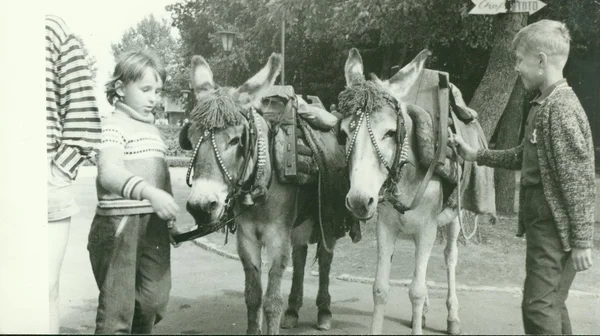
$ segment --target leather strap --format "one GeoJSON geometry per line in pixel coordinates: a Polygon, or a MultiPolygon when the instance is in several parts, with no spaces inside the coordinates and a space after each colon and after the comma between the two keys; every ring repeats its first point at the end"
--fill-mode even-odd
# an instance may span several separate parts
{"type": "Polygon", "coordinates": [[[449,108],[448,104],[449,84],[447,74],[439,73],[438,95],[440,111],[439,118],[438,137],[439,143],[432,161],[428,168],[424,178],[421,182],[413,200],[408,210],[415,209],[420,203],[424,194],[424,192],[429,183],[437,165],[445,163],[445,155],[442,155],[447,146],[447,128],[449,108]]]}

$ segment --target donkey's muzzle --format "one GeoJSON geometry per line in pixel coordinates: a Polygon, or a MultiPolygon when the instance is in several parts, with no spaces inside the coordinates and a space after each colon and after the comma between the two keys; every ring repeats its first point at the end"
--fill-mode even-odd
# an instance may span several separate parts
{"type": "Polygon", "coordinates": [[[373,215],[375,212],[374,210],[377,204],[376,200],[372,197],[356,197],[358,196],[350,197],[346,196],[346,208],[358,219],[363,220],[367,220],[373,217],[373,215]]]}
{"type": "Polygon", "coordinates": [[[218,216],[217,212],[219,208],[219,205],[217,201],[213,201],[201,203],[196,203],[188,201],[186,205],[186,210],[190,213],[197,223],[210,223],[216,220],[218,220],[218,216]]]}

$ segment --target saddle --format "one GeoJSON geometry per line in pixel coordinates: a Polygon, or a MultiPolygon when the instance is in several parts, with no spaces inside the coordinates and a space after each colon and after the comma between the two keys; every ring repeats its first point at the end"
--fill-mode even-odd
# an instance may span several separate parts
{"type": "Polygon", "coordinates": [[[466,162],[461,158],[453,155],[452,149],[447,146],[450,131],[458,134],[474,148],[487,148],[485,137],[477,119],[477,112],[467,107],[458,88],[448,81],[448,73],[427,69],[423,69],[422,73],[405,98],[408,105],[407,112],[415,124],[417,148],[417,157],[419,165],[425,169],[436,160],[434,173],[441,177],[445,207],[456,207],[459,194],[462,200],[462,208],[480,214],[495,214],[495,202],[493,176],[491,168],[480,166],[472,162],[466,162]],[[456,163],[456,159],[462,171],[462,175],[458,177],[458,169],[456,163]],[[440,147],[444,148],[439,155],[435,157],[436,150],[440,147]],[[456,188],[459,177],[461,181],[461,191],[456,188]]]}
{"type": "MultiPolygon", "coordinates": [[[[418,162],[426,170],[435,159],[435,151],[441,146],[445,148],[437,159],[438,161],[434,171],[438,175],[444,180],[452,185],[456,184],[459,178],[452,150],[447,145],[450,131],[456,133],[456,123],[469,124],[477,118],[477,113],[466,106],[459,90],[449,82],[448,73],[429,69],[423,69],[422,73],[406,96],[405,101],[408,105],[408,114],[415,123],[418,152],[418,162]]],[[[463,159],[458,158],[460,165],[463,159]]]]}
{"type": "Polygon", "coordinates": [[[337,142],[337,138],[332,129],[339,119],[326,111],[319,98],[315,96],[302,97],[296,94],[291,86],[273,86],[263,99],[260,112],[270,125],[270,142],[272,146],[270,150],[275,175],[280,183],[298,185],[303,191],[304,198],[300,199],[297,205],[298,217],[295,226],[305,221],[309,215],[319,219],[319,230],[313,230],[313,234],[310,238],[311,243],[319,242],[321,233],[324,237],[342,238],[347,231],[354,242],[361,240],[360,224],[345,207],[345,196],[350,188],[345,169],[345,158],[343,149],[337,142]]]}
{"type": "Polygon", "coordinates": [[[262,104],[259,111],[271,126],[272,137],[271,142],[273,146],[271,153],[273,157],[275,172],[280,183],[289,183],[301,185],[316,183],[318,176],[319,168],[313,157],[314,153],[307,142],[305,134],[306,130],[301,128],[301,123],[308,123],[312,129],[327,131],[337,122],[337,118],[326,111],[319,98],[315,96],[308,96],[309,104],[301,96],[296,94],[291,86],[273,86],[263,99],[262,104]]]}

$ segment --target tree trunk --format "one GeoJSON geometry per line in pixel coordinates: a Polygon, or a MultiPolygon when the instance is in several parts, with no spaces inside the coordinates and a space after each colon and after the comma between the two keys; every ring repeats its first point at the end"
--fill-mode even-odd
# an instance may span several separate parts
{"type": "Polygon", "coordinates": [[[383,80],[390,78],[390,74],[393,60],[393,51],[394,45],[389,45],[391,46],[382,46],[383,51],[382,52],[382,60],[380,72],[380,78],[383,80]]]}
{"type": "Polygon", "coordinates": [[[515,35],[527,23],[527,13],[513,13],[504,15],[497,23],[497,32],[494,40],[491,54],[487,68],[481,82],[475,92],[469,106],[478,112],[479,116],[479,121],[486,136],[486,140],[489,142],[498,122],[502,115],[508,103],[514,85],[517,79],[517,74],[514,70],[514,53],[510,47],[511,42],[515,35]]]}
{"type": "MultiPolygon", "coordinates": [[[[506,149],[516,147],[519,143],[519,137],[525,105],[525,90],[521,80],[517,79],[503,114],[500,120],[497,131],[497,136],[495,149],[506,149]]],[[[502,169],[495,169],[494,174],[496,196],[496,208],[498,212],[509,213],[514,212],[515,192],[516,188],[515,177],[515,171],[502,169]]]]}

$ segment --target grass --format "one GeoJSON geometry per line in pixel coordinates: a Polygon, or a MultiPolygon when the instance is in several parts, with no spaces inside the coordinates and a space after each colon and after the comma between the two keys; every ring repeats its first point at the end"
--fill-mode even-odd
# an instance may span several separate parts
{"type": "MultiPolygon", "coordinates": [[[[504,216],[498,218],[496,224],[480,224],[479,228],[478,239],[470,240],[466,245],[459,243],[459,259],[456,271],[457,284],[474,286],[522,287],[525,276],[525,239],[516,237],[516,216],[504,216]]],[[[362,240],[356,244],[346,237],[339,240],[336,246],[332,267],[332,275],[345,274],[371,278],[375,276],[377,249],[375,224],[362,226],[362,240]]],[[[411,279],[414,269],[414,244],[408,236],[397,240],[390,275],[390,279],[411,279]]],[[[447,277],[443,251],[446,243],[438,240],[434,245],[428,264],[428,279],[440,283],[446,283],[447,277]]],[[[584,272],[578,273],[571,288],[600,294],[598,283],[600,276],[600,267],[596,266],[584,272]]],[[[236,255],[235,244],[230,234],[228,245],[223,245],[224,235],[217,233],[207,236],[210,242],[236,255]]],[[[593,251],[593,257],[596,262],[600,262],[600,250],[596,247],[593,251]]],[[[308,261],[307,266],[312,271],[318,271],[318,265],[308,261]]],[[[308,255],[311,260],[315,252],[315,246],[310,246],[308,255]]]]}

